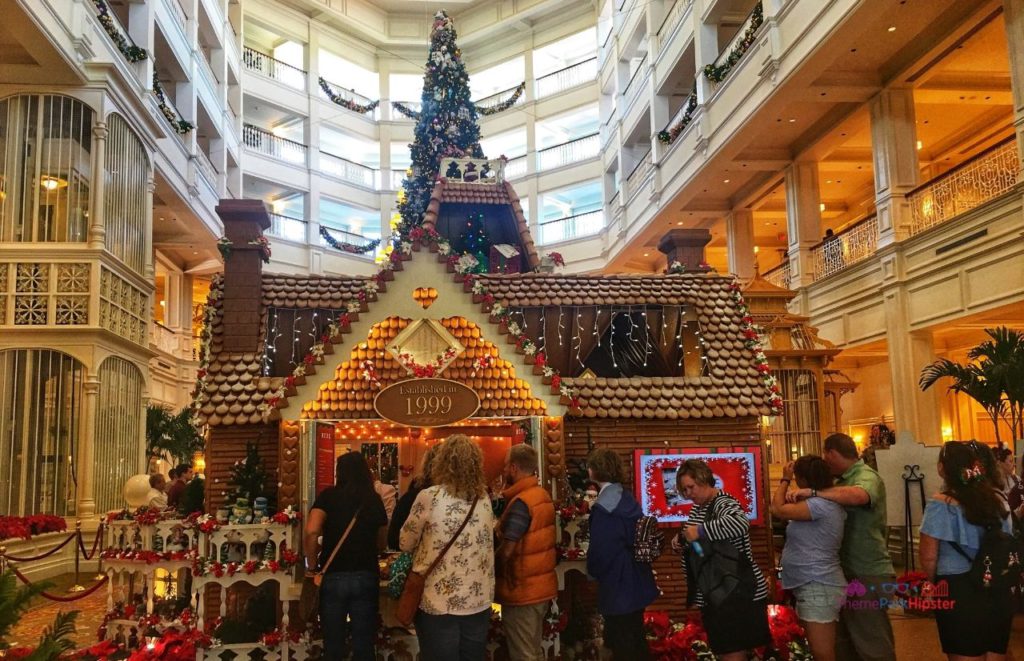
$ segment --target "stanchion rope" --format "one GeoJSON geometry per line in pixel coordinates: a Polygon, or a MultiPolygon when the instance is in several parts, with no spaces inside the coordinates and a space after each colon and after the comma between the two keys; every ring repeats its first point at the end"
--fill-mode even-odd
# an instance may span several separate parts
{"type": "MultiPolygon", "coordinates": [[[[64,597],[56,595],[43,591],[38,593],[43,597],[52,601],[63,602],[73,602],[84,598],[90,595],[104,585],[110,580],[109,576],[105,576],[93,586],[82,592],[70,597],[64,597]]],[[[33,585],[15,566],[11,565],[10,567],[15,575],[20,580],[26,585],[33,585]]]]}
{"type": "Polygon", "coordinates": [[[78,545],[83,558],[88,561],[92,560],[96,553],[103,530],[103,523],[101,522],[97,530],[95,539],[93,543],[91,552],[86,552],[81,532],[78,530],[78,545]]]}
{"type": "Polygon", "coordinates": [[[12,555],[5,553],[2,557],[9,561],[20,562],[30,562],[46,558],[60,550],[72,540],[79,536],[79,532],[69,534],[65,540],[52,549],[37,556],[25,557],[12,556],[12,555]]]}

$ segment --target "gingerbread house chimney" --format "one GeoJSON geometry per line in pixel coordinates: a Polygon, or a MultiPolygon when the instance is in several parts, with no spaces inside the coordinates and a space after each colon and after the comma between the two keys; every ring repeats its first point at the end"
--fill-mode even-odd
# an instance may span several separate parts
{"type": "Polygon", "coordinates": [[[225,259],[224,275],[223,330],[223,350],[232,353],[255,353],[259,347],[259,335],[262,271],[262,246],[252,243],[263,236],[263,231],[270,228],[271,224],[266,205],[261,200],[241,199],[222,199],[215,210],[224,223],[226,239],[231,242],[230,253],[225,259]]]}
{"type": "Polygon", "coordinates": [[[710,231],[706,229],[693,228],[681,229],[672,229],[659,241],[658,250],[666,255],[668,263],[678,262],[685,266],[685,272],[702,272],[707,269],[703,269],[699,266],[705,262],[705,248],[711,239],[710,231]]]}

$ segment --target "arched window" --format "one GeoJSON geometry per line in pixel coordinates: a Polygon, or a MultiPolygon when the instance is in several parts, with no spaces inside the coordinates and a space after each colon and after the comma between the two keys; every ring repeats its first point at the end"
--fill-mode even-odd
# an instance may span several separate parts
{"type": "Polygon", "coordinates": [[[98,513],[124,506],[123,487],[129,477],[145,471],[141,422],[143,378],[138,368],[127,360],[117,357],[108,357],[99,368],[99,388],[94,439],[95,472],[94,477],[94,496],[98,513]]]}
{"type": "Polygon", "coordinates": [[[141,141],[123,118],[113,113],[107,120],[108,132],[104,168],[107,179],[104,194],[105,247],[113,254],[138,273],[142,274],[144,270],[146,237],[150,231],[147,219],[151,211],[146,200],[146,189],[149,178],[149,159],[141,141]]]}
{"type": "Polygon", "coordinates": [[[75,460],[81,434],[80,424],[83,402],[84,365],[71,356],[52,350],[17,349],[0,351],[0,481],[0,512],[13,515],[48,513],[64,516],[74,514],[76,498],[75,460]]]}
{"type": "Polygon", "coordinates": [[[19,95],[0,100],[0,242],[83,242],[87,240],[90,189],[93,178],[91,158],[93,111],[80,100],[60,95],[19,95]]]}

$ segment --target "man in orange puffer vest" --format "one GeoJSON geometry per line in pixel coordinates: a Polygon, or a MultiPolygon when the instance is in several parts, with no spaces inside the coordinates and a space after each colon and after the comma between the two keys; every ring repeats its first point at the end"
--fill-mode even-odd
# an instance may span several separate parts
{"type": "Polygon", "coordinates": [[[549,601],[557,596],[555,511],[550,495],[539,483],[537,452],[529,445],[517,444],[510,449],[505,462],[505,483],[511,485],[503,493],[507,505],[496,526],[496,601],[502,605],[502,618],[510,659],[517,661],[540,661],[545,658],[542,649],[543,626],[549,601]]]}

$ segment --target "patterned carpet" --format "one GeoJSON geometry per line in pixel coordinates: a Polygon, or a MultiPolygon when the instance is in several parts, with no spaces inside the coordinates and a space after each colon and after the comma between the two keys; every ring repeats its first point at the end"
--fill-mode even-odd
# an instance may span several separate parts
{"type": "MultiPolygon", "coordinates": [[[[106,612],[107,588],[102,587],[83,599],[68,603],[54,602],[38,596],[34,601],[31,608],[13,630],[9,641],[12,646],[33,646],[45,628],[52,624],[55,615],[60,611],[78,610],[79,614],[76,620],[76,631],[73,639],[77,647],[86,647],[96,642],[96,634],[106,612]]],[[[73,596],[66,591],[75,583],[73,573],[49,580],[53,585],[47,592],[60,596],[73,596]]],[[[82,577],[82,586],[88,588],[96,584],[92,575],[82,577]]]]}

